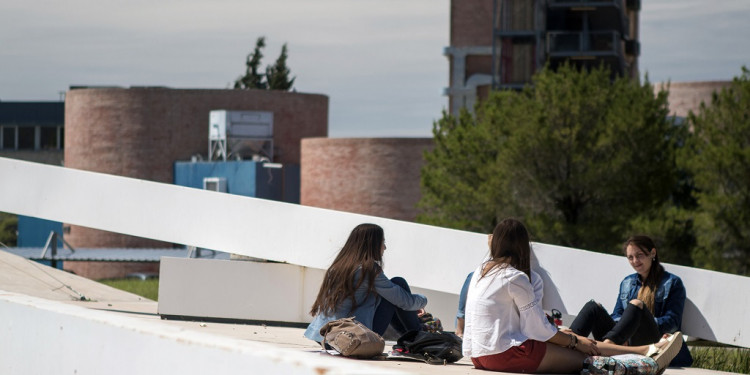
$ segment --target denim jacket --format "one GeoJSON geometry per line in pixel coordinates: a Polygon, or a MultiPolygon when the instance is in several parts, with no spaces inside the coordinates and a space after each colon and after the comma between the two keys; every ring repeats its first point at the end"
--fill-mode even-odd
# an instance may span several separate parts
{"type": "MultiPolygon", "coordinates": [[[[686,298],[686,291],[680,278],[668,272],[664,271],[662,278],[658,284],[654,300],[654,316],[660,333],[673,333],[681,329],[682,316],[686,298]]],[[[620,290],[614,310],[611,315],[614,320],[618,322],[630,300],[636,299],[639,291],[642,284],[636,272],[626,277],[621,283],[620,290]]]]}
{"type": "MultiPolygon", "coordinates": [[[[658,285],[654,300],[654,317],[660,333],[673,333],[681,330],[682,317],[686,298],[686,291],[680,277],[665,271],[658,285]]],[[[626,277],[621,283],[619,293],[612,316],[615,321],[619,321],[630,300],[636,299],[642,284],[636,272],[626,277]]],[[[669,366],[690,366],[693,361],[692,357],[684,341],[681,350],[669,366]]]]}
{"type": "MultiPolygon", "coordinates": [[[[323,339],[319,332],[321,327],[330,321],[342,318],[353,317],[367,327],[372,329],[373,319],[377,308],[382,298],[384,298],[396,306],[404,310],[411,311],[415,311],[424,307],[427,303],[427,298],[419,294],[412,294],[390,281],[382,271],[374,279],[376,294],[367,294],[368,282],[363,282],[355,292],[355,299],[357,302],[357,307],[352,312],[352,303],[351,299],[345,299],[331,315],[325,314],[317,314],[304,332],[304,336],[317,342],[321,342],[323,339]]],[[[354,283],[358,281],[360,272],[356,273],[354,283]]]]}

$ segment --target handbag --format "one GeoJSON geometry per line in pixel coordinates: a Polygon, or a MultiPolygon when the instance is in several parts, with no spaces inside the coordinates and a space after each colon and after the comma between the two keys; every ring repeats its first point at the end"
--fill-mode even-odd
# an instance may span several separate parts
{"type": "Polygon", "coordinates": [[[382,354],[385,346],[385,341],[380,335],[374,332],[352,317],[334,320],[328,322],[320,328],[320,333],[323,338],[321,345],[325,350],[326,343],[346,357],[363,358],[371,358],[382,354]]]}

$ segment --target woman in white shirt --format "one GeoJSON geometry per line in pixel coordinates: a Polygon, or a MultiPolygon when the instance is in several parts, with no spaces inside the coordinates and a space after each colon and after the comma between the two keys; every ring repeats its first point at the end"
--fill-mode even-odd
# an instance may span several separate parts
{"type": "Polygon", "coordinates": [[[548,321],[541,306],[542,280],[538,275],[530,270],[530,246],[528,232],[522,223],[513,219],[506,219],[498,224],[489,238],[490,258],[475,270],[470,283],[466,304],[463,350],[464,356],[470,357],[476,368],[494,371],[536,373],[574,373],[583,369],[583,360],[590,355],[640,354],[653,356],[660,369],[664,369],[679,349],[682,339],[679,332],[654,345],[634,346],[622,346],[596,341],[570,333],[562,333],[548,321]]]}

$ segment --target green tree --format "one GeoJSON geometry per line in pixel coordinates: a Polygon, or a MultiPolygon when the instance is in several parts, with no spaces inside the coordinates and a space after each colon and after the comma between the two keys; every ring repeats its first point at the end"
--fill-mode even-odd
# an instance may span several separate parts
{"type": "Polygon", "coordinates": [[[741,75],[735,78],[729,87],[713,95],[710,105],[702,102],[699,113],[689,113],[688,121],[693,131],[688,144],[680,153],[681,164],[693,174],[697,191],[698,208],[695,214],[697,245],[693,253],[696,265],[710,269],[747,275],[750,273],[750,71],[744,66],[741,75]]]}
{"type": "Polygon", "coordinates": [[[651,85],[624,78],[611,79],[609,70],[602,67],[583,72],[571,66],[563,66],[554,71],[544,69],[534,77],[533,85],[520,92],[506,91],[492,92],[489,98],[478,105],[473,116],[465,111],[457,118],[445,115],[433,125],[436,148],[425,154],[426,164],[422,171],[421,222],[469,230],[488,231],[502,218],[512,216],[522,218],[537,241],[602,251],[618,252],[632,221],[639,217],[647,218],[668,199],[676,183],[674,125],[668,116],[667,92],[663,91],[655,96],[651,85]]]}
{"type": "Polygon", "coordinates": [[[0,248],[4,245],[10,247],[16,246],[17,242],[17,232],[18,220],[17,216],[11,214],[0,212],[0,248]]]}
{"type": "Polygon", "coordinates": [[[255,47],[252,53],[248,54],[246,61],[246,71],[244,76],[241,76],[235,81],[234,86],[235,89],[267,89],[267,84],[264,80],[264,75],[258,71],[259,69],[263,55],[262,50],[265,46],[265,37],[261,36],[256,41],[255,47]]]}
{"type": "MultiPolygon", "coordinates": [[[[688,266],[695,266],[691,254],[696,244],[695,229],[693,216],[697,205],[694,182],[691,174],[674,159],[673,167],[677,173],[677,179],[669,198],[653,209],[637,217],[630,222],[630,233],[638,233],[650,235],[655,241],[659,250],[661,261],[688,266]]],[[[685,146],[691,134],[688,130],[688,126],[680,120],[675,126],[671,135],[672,144],[676,146],[678,155],[680,150],[685,146]]]]}
{"type": "Polygon", "coordinates": [[[289,78],[291,73],[286,63],[287,59],[287,44],[285,43],[282,47],[281,53],[274,65],[268,66],[266,69],[266,78],[269,90],[277,90],[288,91],[292,89],[295,78],[289,78]]]}

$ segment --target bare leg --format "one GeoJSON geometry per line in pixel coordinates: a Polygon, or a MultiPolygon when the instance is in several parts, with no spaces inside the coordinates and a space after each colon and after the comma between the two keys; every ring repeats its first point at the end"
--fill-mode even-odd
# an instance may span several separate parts
{"type": "MultiPolygon", "coordinates": [[[[551,343],[547,343],[546,352],[536,372],[537,373],[577,373],[582,369],[583,361],[587,355],[576,350],[562,347],[551,343]]],[[[610,356],[622,354],[633,354],[646,355],[650,346],[645,345],[641,346],[625,346],[613,344],[605,342],[597,342],[597,346],[602,356],[610,356]]],[[[666,340],[655,344],[658,348],[668,344],[666,340]]]]}
{"type": "Polygon", "coordinates": [[[610,356],[622,354],[634,354],[645,355],[648,350],[648,345],[640,346],[628,346],[618,345],[606,342],[597,342],[597,347],[603,356],[610,356]]]}
{"type": "Polygon", "coordinates": [[[567,373],[577,373],[582,370],[583,360],[588,356],[576,350],[566,348],[553,344],[548,343],[547,345],[545,354],[539,366],[536,371],[536,373],[543,373],[552,374],[556,373],[560,374],[567,373]]]}

